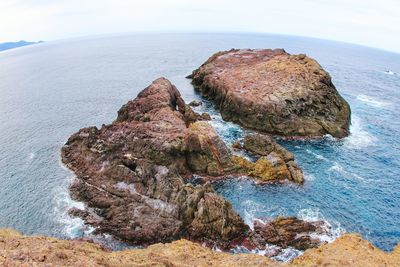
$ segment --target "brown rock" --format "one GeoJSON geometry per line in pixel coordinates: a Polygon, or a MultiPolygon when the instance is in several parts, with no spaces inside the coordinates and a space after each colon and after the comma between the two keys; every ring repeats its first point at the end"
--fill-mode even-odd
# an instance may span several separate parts
{"type": "Polygon", "coordinates": [[[212,119],[210,115],[208,114],[210,113],[202,113],[199,118],[199,120],[203,120],[207,121],[212,119]]]}
{"type": "Polygon", "coordinates": [[[70,214],[82,218],[87,223],[97,227],[97,232],[111,234],[120,239],[135,244],[145,245],[157,242],[165,242],[184,237],[196,240],[205,240],[227,244],[248,234],[249,228],[232,208],[231,204],[216,194],[210,184],[198,185],[186,184],[182,176],[202,175],[209,177],[221,177],[245,174],[259,180],[268,182],[287,179],[290,174],[285,162],[274,152],[253,163],[241,157],[233,156],[230,151],[211,125],[203,121],[198,121],[198,117],[182,99],[178,90],[166,79],[160,78],[138,94],[137,98],[128,102],[119,110],[117,119],[111,125],[104,125],[99,129],[95,127],[84,128],[70,137],[62,149],[62,160],[76,175],[76,179],[70,188],[72,198],[84,202],[87,206],[86,210],[71,209],[70,214]]]}
{"type": "Polygon", "coordinates": [[[250,162],[240,157],[236,156],[233,157],[235,164],[240,167],[241,171],[246,174],[253,177],[258,177],[257,181],[260,183],[281,182],[288,181],[288,178],[292,179],[290,173],[284,161],[275,153],[273,152],[266,157],[261,157],[255,162],[250,162]]]}
{"type": "Polygon", "coordinates": [[[202,103],[203,102],[194,100],[192,101],[188,104],[188,105],[192,107],[196,107],[202,105],[202,103]]]}
{"type": "Polygon", "coordinates": [[[321,233],[327,232],[321,227],[324,223],[323,221],[315,222],[309,222],[298,219],[294,217],[282,218],[284,217],[279,217],[271,221],[265,223],[258,220],[254,222],[254,230],[251,235],[251,239],[257,246],[261,248],[265,247],[266,243],[277,245],[282,248],[293,247],[300,250],[304,250],[318,246],[323,242],[316,238],[314,238],[309,235],[316,232],[321,233]]]}
{"type": "Polygon", "coordinates": [[[284,136],[319,136],[330,134],[335,137],[344,137],[349,134],[350,114],[350,108],[348,104],[339,94],[335,88],[328,73],[314,60],[304,55],[290,55],[282,49],[269,50],[233,49],[229,51],[219,52],[208,59],[199,69],[195,70],[191,76],[194,85],[204,96],[213,100],[217,104],[223,119],[238,123],[245,127],[284,136]]]}
{"type": "Polygon", "coordinates": [[[236,150],[238,150],[242,149],[242,145],[241,145],[240,141],[236,141],[232,144],[232,148],[236,150]]]}
{"type": "Polygon", "coordinates": [[[105,232],[135,244],[146,244],[176,239],[182,236],[199,239],[201,238],[228,242],[247,233],[248,227],[227,201],[216,195],[211,185],[197,186],[186,184],[181,176],[195,173],[207,175],[220,175],[233,169],[228,149],[210,125],[205,122],[197,122],[190,107],[185,104],[176,88],[166,79],[160,78],[140,93],[136,99],[129,102],[120,109],[117,120],[111,124],[98,129],[94,127],[85,128],[70,137],[68,141],[62,149],[62,161],[75,172],[77,179],[70,187],[72,198],[85,202],[91,211],[71,211],[75,216],[79,216],[89,223],[97,227],[97,232],[105,232]]]}
{"type": "Polygon", "coordinates": [[[253,134],[249,134],[244,137],[244,149],[251,152],[265,157],[266,160],[270,163],[269,166],[273,173],[269,176],[275,176],[275,180],[288,180],[293,181],[297,183],[304,183],[304,176],[302,171],[294,160],[294,155],[278,144],[271,137],[267,135],[259,134],[255,133],[253,134]]]}

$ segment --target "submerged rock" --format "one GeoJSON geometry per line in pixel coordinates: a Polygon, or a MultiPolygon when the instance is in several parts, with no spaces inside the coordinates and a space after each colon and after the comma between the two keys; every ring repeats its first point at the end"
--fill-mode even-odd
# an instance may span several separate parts
{"type": "Polygon", "coordinates": [[[194,100],[192,101],[188,104],[188,105],[192,107],[196,107],[202,105],[202,103],[203,102],[194,100]]]}
{"type": "Polygon", "coordinates": [[[148,87],[139,93],[136,99],[130,101],[119,110],[117,119],[111,125],[104,125],[99,129],[95,127],[84,128],[70,137],[62,149],[62,160],[76,175],[76,179],[70,188],[71,194],[74,199],[84,202],[88,208],[84,211],[72,210],[71,214],[82,218],[88,223],[96,227],[98,232],[109,233],[123,240],[136,244],[147,244],[172,240],[182,237],[227,242],[247,235],[249,228],[233,209],[230,203],[216,194],[210,184],[196,186],[185,183],[184,178],[195,174],[211,177],[246,174],[261,180],[271,181],[282,177],[275,175],[276,170],[270,167],[270,163],[260,159],[253,167],[246,159],[234,156],[208,122],[198,121],[198,115],[183,101],[178,90],[165,77],[156,80],[148,87]],[[250,164],[244,168],[245,163],[250,164]]]}
{"type": "Polygon", "coordinates": [[[217,104],[223,119],[235,122],[245,127],[283,136],[307,136],[314,137],[329,134],[335,137],[344,137],[349,134],[350,114],[350,108],[347,102],[340,96],[332,82],[329,74],[314,60],[302,54],[298,55],[290,55],[282,49],[269,50],[233,49],[229,51],[219,52],[211,57],[198,69],[189,76],[192,80],[194,87],[201,91],[204,96],[213,100],[217,104]]]}

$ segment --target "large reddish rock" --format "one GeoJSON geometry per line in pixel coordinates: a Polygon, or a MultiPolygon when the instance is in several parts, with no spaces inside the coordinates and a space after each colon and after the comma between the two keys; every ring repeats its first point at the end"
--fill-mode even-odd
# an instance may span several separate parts
{"type": "Polygon", "coordinates": [[[216,53],[190,75],[194,86],[206,97],[215,101],[224,119],[238,123],[245,127],[262,131],[268,133],[286,136],[306,136],[315,137],[327,134],[340,138],[349,135],[350,113],[350,108],[348,104],[339,94],[332,82],[329,74],[314,60],[302,54],[298,55],[290,55],[282,49],[266,49],[260,50],[240,49],[231,49],[233,50],[216,53]]]}
{"type": "Polygon", "coordinates": [[[119,110],[117,119],[111,125],[103,125],[100,130],[95,127],[84,128],[72,135],[62,149],[62,160],[76,175],[76,179],[70,188],[71,194],[74,199],[85,202],[87,210],[71,210],[71,214],[82,218],[88,223],[96,227],[98,232],[109,233],[123,240],[136,244],[146,244],[169,241],[183,237],[227,242],[244,235],[248,232],[248,227],[234,210],[229,202],[217,195],[209,184],[196,186],[185,183],[182,176],[194,173],[215,175],[224,173],[226,169],[233,169],[224,143],[207,123],[196,121],[196,114],[185,104],[176,88],[166,79],[160,77],[138,95],[136,99],[130,101],[119,110]]]}
{"type": "Polygon", "coordinates": [[[197,114],[183,101],[178,90],[166,78],[159,78],[119,110],[117,119],[111,125],[104,125],[99,129],[95,127],[84,128],[70,137],[62,149],[62,160],[76,175],[76,179],[70,188],[71,194],[74,199],[84,202],[88,207],[84,210],[72,209],[70,215],[81,217],[88,223],[96,227],[97,232],[109,233],[121,239],[136,244],[147,244],[172,240],[182,237],[198,240],[209,240],[227,244],[233,240],[248,235],[249,228],[233,209],[230,203],[216,194],[210,184],[196,186],[184,182],[194,174],[209,177],[223,177],[235,175],[249,175],[258,180],[272,181],[285,179],[294,181],[291,176],[277,176],[270,163],[260,160],[254,163],[233,155],[212,127],[206,122],[198,120],[204,117],[197,114]]]}

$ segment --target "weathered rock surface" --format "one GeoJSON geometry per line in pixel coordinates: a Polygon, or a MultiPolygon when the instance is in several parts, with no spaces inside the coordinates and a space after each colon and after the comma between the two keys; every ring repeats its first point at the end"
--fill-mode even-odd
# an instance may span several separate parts
{"type": "Polygon", "coordinates": [[[87,206],[86,211],[72,210],[69,214],[81,217],[88,223],[96,227],[98,232],[105,232],[135,244],[146,244],[172,240],[182,237],[228,242],[248,234],[248,227],[232,208],[231,204],[216,194],[209,184],[196,186],[185,183],[182,177],[195,174],[213,177],[235,174],[247,174],[258,179],[272,181],[275,176],[269,163],[261,160],[254,166],[242,166],[248,161],[233,155],[211,126],[207,122],[198,121],[198,117],[182,99],[178,90],[166,79],[160,78],[138,94],[137,98],[127,103],[119,110],[117,119],[111,125],[104,125],[99,129],[92,127],[85,128],[72,135],[62,149],[62,160],[76,175],[76,180],[70,187],[71,194],[74,199],[84,202],[87,206]]]}
{"type": "Polygon", "coordinates": [[[137,249],[112,252],[106,250],[98,245],[80,240],[61,240],[54,238],[24,236],[13,230],[5,229],[0,229],[0,266],[113,266],[247,266],[358,266],[362,267],[369,266],[398,266],[400,259],[400,249],[399,245],[392,253],[386,253],[376,248],[356,234],[347,234],[330,243],[315,249],[310,249],[290,263],[280,263],[259,255],[251,254],[231,254],[213,251],[197,244],[183,239],[166,244],[156,244],[143,249],[137,249]]]}
{"type": "Polygon", "coordinates": [[[254,134],[249,134],[245,136],[243,141],[244,143],[243,148],[262,157],[264,159],[269,162],[273,171],[270,176],[277,180],[285,179],[294,181],[298,183],[304,183],[304,176],[302,171],[295,161],[293,153],[290,152],[275,142],[271,136],[256,133],[254,134]]]}
{"type": "Polygon", "coordinates": [[[188,105],[192,107],[196,107],[202,105],[202,103],[203,102],[194,100],[192,101],[188,104],[188,105]]]}
{"type": "Polygon", "coordinates": [[[319,238],[313,236],[313,234],[327,234],[327,230],[323,227],[325,223],[324,221],[309,222],[301,220],[295,217],[279,217],[271,221],[265,222],[258,220],[254,221],[254,230],[251,235],[252,242],[260,249],[264,249],[266,244],[273,244],[283,248],[292,247],[301,250],[317,247],[323,243],[319,238]]]}
{"type": "Polygon", "coordinates": [[[345,137],[349,134],[350,114],[350,108],[347,102],[340,96],[332,82],[329,74],[314,60],[302,54],[298,55],[290,55],[282,49],[269,50],[233,49],[229,51],[219,52],[211,57],[189,77],[193,79],[193,85],[206,97],[216,102],[224,119],[238,123],[245,127],[262,131],[268,133],[286,136],[307,136],[314,137],[329,134],[335,137],[345,137]]]}
{"type": "Polygon", "coordinates": [[[226,146],[209,125],[203,122],[195,122],[194,113],[184,102],[176,88],[166,79],[160,78],[140,93],[135,100],[130,101],[119,110],[117,120],[111,124],[98,129],[94,127],[86,128],[71,136],[62,150],[62,160],[78,176],[70,189],[73,198],[86,203],[89,209],[84,212],[74,210],[70,213],[81,217],[87,222],[98,227],[98,231],[109,233],[121,239],[137,244],[146,244],[176,239],[182,236],[197,239],[206,239],[228,241],[244,235],[248,230],[247,226],[232,208],[231,204],[216,194],[210,185],[196,186],[185,184],[180,174],[194,173],[215,175],[224,173],[225,169],[232,169],[226,146]]]}

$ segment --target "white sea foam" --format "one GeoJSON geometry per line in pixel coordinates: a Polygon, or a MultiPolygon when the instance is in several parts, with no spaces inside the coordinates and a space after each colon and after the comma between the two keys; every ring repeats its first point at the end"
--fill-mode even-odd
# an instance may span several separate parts
{"type": "Polygon", "coordinates": [[[384,71],[385,74],[392,75],[396,75],[398,74],[390,70],[386,70],[388,71],[384,71]]]}
{"type": "MultiPolygon", "coordinates": [[[[310,234],[311,237],[317,239],[321,240],[323,242],[332,242],[337,238],[345,233],[345,231],[338,222],[334,221],[327,221],[321,212],[317,209],[303,209],[298,212],[297,217],[302,220],[312,222],[322,221],[323,223],[321,226],[324,231],[321,233],[314,233],[310,234]]],[[[252,253],[271,257],[276,260],[286,262],[290,261],[303,253],[302,251],[295,249],[291,247],[284,249],[282,249],[277,246],[269,244],[262,250],[258,249],[250,250],[240,246],[234,248],[232,252],[237,253],[252,253]]],[[[250,200],[246,200],[244,203],[247,208],[245,209],[244,218],[245,223],[249,225],[253,230],[253,222],[257,220],[263,223],[265,222],[256,217],[263,209],[262,205],[250,200]]]]}
{"type": "Polygon", "coordinates": [[[230,251],[234,253],[234,254],[241,253],[249,253],[270,257],[278,261],[284,262],[288,262],[302,254],[303,254],[303,252],[294,248],[290,247],[283,249],[278,246],[269,244],[267,244],[265,248],[266,249],[254,249],[250,250],[245,247],[241,246],[237,246],[230,251]]]}
{"type": "Polygon", "coordinates": [[[331,242],[335,240],[337,238],[345,233],[345,229],[341,227],[340,223],[333,221],[327,221],[319,210],[320,209],[301,209],[298,214],[298,218],[309,222],[323,221],[324,223],[322,226],[323,230],[324,228],[324,233],[313,233],[309,236],[320,239],[322,241],[327,242],[331,242]]]}
{"type": "Polygon", "coordinates": [[[35,153],[31,152],[30,152],[28,156],[29,160],[35,159],[33,158],[36,156],[35,153]]]}
{"type": "Polygon", "coordinates": [[[337,162],[334,162],[332,166],[327,170],[330,171],[334,171],[338,173],[343,175],[345,177],[350,178],[354,178],[361,181],[365,181],[367,180],[363,177],[355,173],[348,171],[347,170],[343,168],[344,167],[337,162]]]}
{"type": "Polygon", "coordinates": [[[304,179],[307,181],[314,181],[316,178],[314,175],[305,173],[304,175],[304,179]]]}
{"type": "Polygon", "coordinates": [[[83,220],[79,218],[73,218],[68,215],[68,210],[74,207],[80,209],[84,209],[85,207],[83,203],[72,200],[68,192],[68,189],[61,187],[56,188],[53,194],[55,203],[53,213],[54,211],[54,217],[57,222],[63,226],[62,234],[70,238],[75,238],[85,236],[93,232],[94,228],[89,226],[85,225],[83,220]]]}
{"type": "Polygon", "coordinates": [[[289,247],[285,249],[284,249],[276,256],[272,257],[273,259],[284,262],[288,262],[297,257],[303,254],[303,252],[299,250],[289,247]]]}
{"type": "Polygon", "coordinates": [[[244,220],[247,225],[252,229],[253,229],[253,222],[256,218],[256,214],[260,214],[258,213],[262,210],[262,206],[260,204],[250,200],[246,200],[243,204],[247,207],[246,208],[244,212],[244,220]]]}
{"type": "Polygon", "coordinates": [[[377,138],[371,134],[367,132],[364,128],[364,126],[360,118],[355,116],[352,119],[352,124],[350,128],[350,134],[346,139],[345,137],[344,143],[347,148],[354,149],[361,149],[366,147],[371,146],[376,144],[377,138]]]}
{"type": "Polygon", "coordinates": [[[363,102],[371,106],[381,108],[386,108],[392,105],[390,104],[392,103],[384,101],[377,98],[376,98],[362,94],[360,95],[358,95],[357,98],[358,100],[363,102]]]}
{"type": "Polygon", "coordinates": [[[308,149],[306,149],[306,152],[312,155],[316,158],[320,160],[328,161],[329,160],[325,157],[312,151],[308,149]]]}
{"type": "Polygon", "coordinates": [[[342,173],[346,173],[343,168],[339,163],[335,162],[334,163],[328,170],[330,171],[334,171],[344,174],[342,173]]]}

